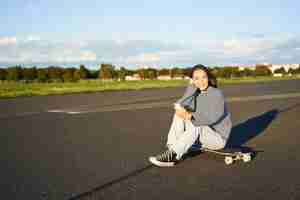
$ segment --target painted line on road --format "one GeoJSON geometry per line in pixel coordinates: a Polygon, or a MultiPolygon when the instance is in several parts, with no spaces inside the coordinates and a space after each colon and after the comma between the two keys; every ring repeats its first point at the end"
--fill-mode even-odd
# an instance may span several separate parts
{"type": "Polygon", "coordinates": [[[67,114],[80,114],[82,112],[76,111],[69,111],[71,112],[67,112],[67,114]]]}
{"type": "Polygon", "coordinates": [[[57,113],[64,113],[66,111],[64,110],[49,110],[46,112],[57,113]]]}
{"type": "MultiPolygon", "coordinates": [[[[109,112],[120,111],[133,110],[146,109],[164,107],[172,107],[174,101],[170,101],[165,101],[145,103],[138,103],[122,105],[118,105],[106,106],[97,108],[89,109],[77,109],[69,110],[71,109],[65,110],[50,110],[47,112],[55,112],[59,113],[72,114],[72,115],[89,113],[102,112],[109,112]]],[[[278,99],[293,98],[300,97],[300,93],[286,93],[288,94],[268,95],[257,96],[237,97],[231,97],[226,99],[228,103],[233,102],[246,102],[250,101],[271,100],[278,99]]]]}

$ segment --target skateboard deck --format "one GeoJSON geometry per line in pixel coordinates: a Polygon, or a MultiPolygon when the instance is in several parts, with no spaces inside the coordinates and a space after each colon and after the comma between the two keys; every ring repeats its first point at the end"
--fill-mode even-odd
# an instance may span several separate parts
{"type": "MultiPolygon", "coordinates": [[[[253,154],[251,151],[246,151],[241,148],[229,148],[217,150],[215,150],[204,148],[198,148],[199,151],[203,153],[211,153],[219,155],[224,156],[224,161],[226,165],[229,165],[234,163],[234,161],[241,160],[244,162],[249,162],[252,160],[253,154]]],[[[194,148],[192,151],[193,151],[197,150],[197,149],[194,148]]]]}

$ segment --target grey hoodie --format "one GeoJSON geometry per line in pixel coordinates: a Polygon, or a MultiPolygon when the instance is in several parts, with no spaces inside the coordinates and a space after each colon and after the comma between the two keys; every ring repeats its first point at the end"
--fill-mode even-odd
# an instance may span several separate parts
{"type": "Polygon", "coordinates": [[[232,124],[229,111],[228,111],[224,96],[220,89],[209,86],[206,91],[202,92],[192,84],[189,84],[187,87],[183,97],[179,99],[176,103],[180,104],[183,107],[187,108],[192,111],[192,122],[196,127],[201,126],[208,126],[220,134],[222,138],[226,141],[228,140],[232,126],[232,124]]]}

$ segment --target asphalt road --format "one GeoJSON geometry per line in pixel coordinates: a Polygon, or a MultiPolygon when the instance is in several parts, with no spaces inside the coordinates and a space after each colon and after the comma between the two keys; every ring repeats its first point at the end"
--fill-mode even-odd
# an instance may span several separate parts
{"type": "Polygon", "coordinates": [[[191,199],[300,199],[300,193],[300,160],[298,155],[300,142],[300,122],[299,118],[300,108],[300,80],[258,84],[229,85],[222,87],[228,101],[234,126],[230,142],[250,147],[258,152],[251,163],[238,162],[230,166],[225,165],[222,158],[203,154],[188,158],[172,168],[159,168],[150,165],[147,160],[148,156],[159,153],[163,149],[173,113],[172,104],[183,92],[185,88],[176,88],[136,91],[110,92],[58,96],[32,97],[0,100],[0,152],[0,191],[1,199],[28,199],[32,200],[51,199],[191,199]]]}

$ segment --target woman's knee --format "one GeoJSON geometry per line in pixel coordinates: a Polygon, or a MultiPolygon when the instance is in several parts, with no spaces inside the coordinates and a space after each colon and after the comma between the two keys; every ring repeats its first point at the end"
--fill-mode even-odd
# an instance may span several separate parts
{"type": "Polygon", "coordinates": [[[226,144],[226,142],[222,139],[220,140],[215,140],[214,142],[208,143],[202,143],[201,145],[205,148],[211,149],[213,150],[217,150],[224,149],[226,144]]]}
{"type": "Polygon", "coordinates": [[[174,121],[175,120],[179,120],[182,121],[182,118],[179,117],[176,113],[176,111],[173,116],[174,121]]]}
{"type": "Polygon", "coordinates": [[[223,139],[221,140],[220,140],[216,146],[218,148],[216,150],[224,149],[226,145],[226,143],[223,139]]]}

